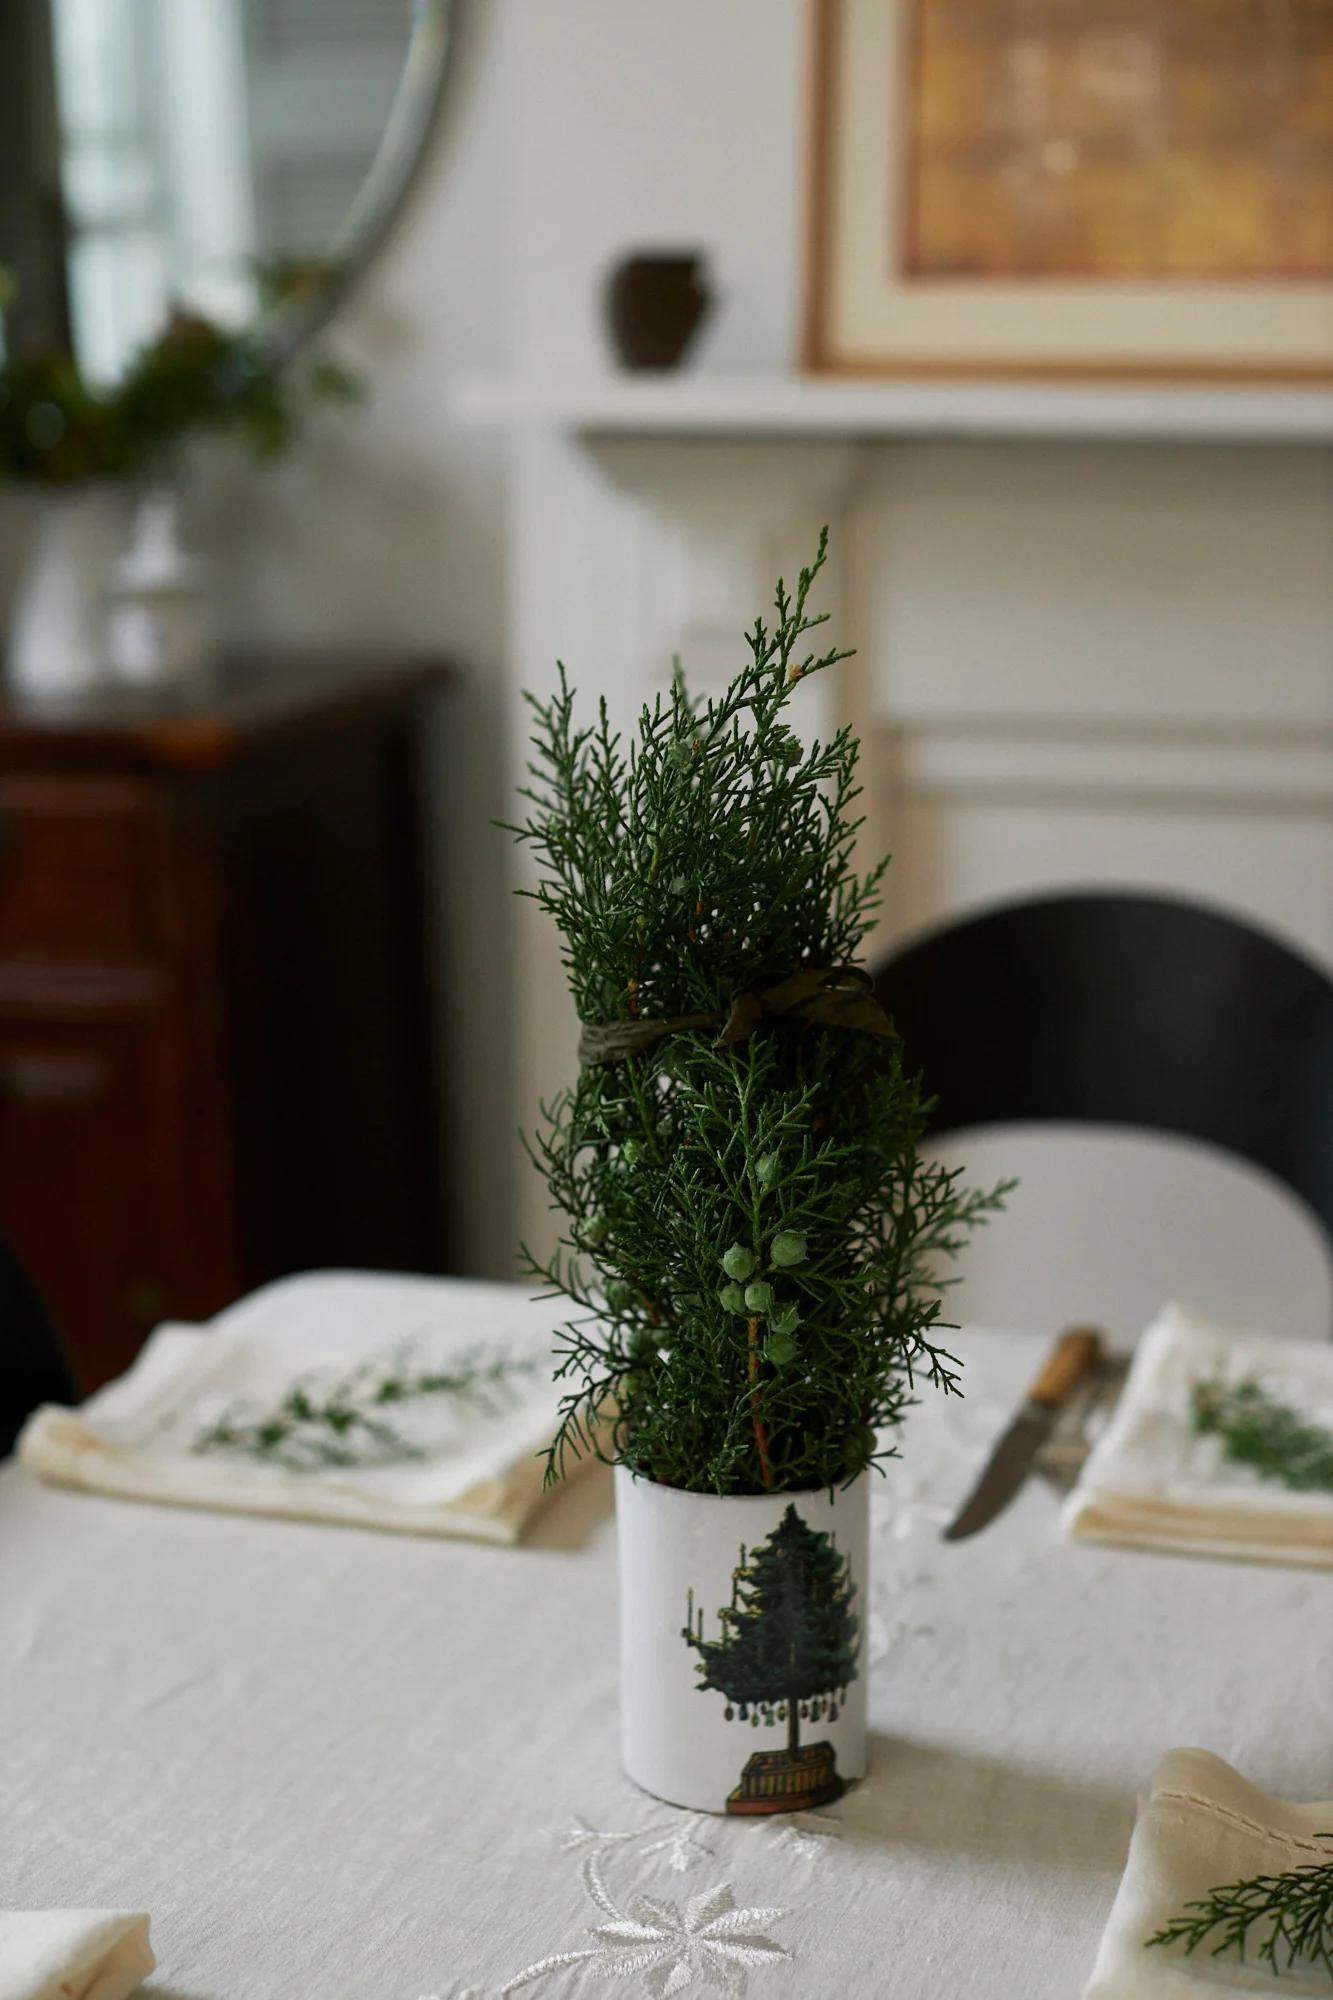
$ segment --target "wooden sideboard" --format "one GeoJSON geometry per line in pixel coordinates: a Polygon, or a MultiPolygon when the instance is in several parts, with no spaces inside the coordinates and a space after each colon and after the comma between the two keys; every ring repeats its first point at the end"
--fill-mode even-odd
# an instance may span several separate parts
{"type": "Polygon", "coordinates": [[[120,1371],[159,1320],[204,1318],[263,1280],[313,1265],[436,1270],[443,1268],[418,805],[417,738],[422,705],[448,680],[442,665],[378,660],[254,657],[227,665],[210,697],[189,702],[134,695],[47,709],[0,702],[0,1225],[49,1302],[84,1391],[120,1371]]]}

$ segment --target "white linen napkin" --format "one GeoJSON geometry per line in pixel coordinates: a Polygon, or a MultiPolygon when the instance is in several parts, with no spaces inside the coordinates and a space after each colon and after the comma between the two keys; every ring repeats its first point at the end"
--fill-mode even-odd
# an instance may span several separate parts
{"type": "Polygon", "coordinates": [[[1209,1939],[1186,1956],[1183,1944],[1145,1949],[1145,1941],[1216,1887],[1327,1860],[1333,1850],[1315,1837],[1333,1830],[1333,1803],[1299,1805],[1282,1802],[1253,1786],[1222,1760],[1202,1749],[1181,1749],[1164,1756],[1140,1809],[1124,1872],[1083,2000],[1200,2000],[1206,1994],[1333,1996],[1333,1981],[1321,1967],[1275,1973],[1255,1960],[1259,1934],[1241,1961],[1233,1954],[1213,1958],[1209,1939]]]}
{"type": "Polygon", "coordinates": [[[75,1410],[47,1405],[30,1418],[17,1447],[21,1463],[53,1483],[148,1501],[348,1523],[415,1533],[512,1543],[544,1498],[542,1452],[556,1430],[559,1393],[552,1381],[551,1353],[561,1305],[534,1301],[524,1286],[326,1271],[282,1280],[258,1290],[202,1328],[168,1324],[155,1332],[130,1370],[75,1410]],[[531,1360],[532,1370],[508,1377],[488,1396],[489,1412],[441,1395],[374,1409],[417,1454],[386,1461],[363,1431],[352,1440],[363,1463],[295,1469],[228,1448],[200,1451],[200,1439],[218,1423],[262,1420],[298,1385],[317,1396],[361,1369],[421,1373],[469,1354],[531,1360]]]}
{"type": "Polygon", "coordinates": [[[1196,1433],[1191,1416],[1191,1387],[1200,1380],[1254,1381],[1311,1420],[1333,1429],[1333,1347],[1279,1342],[1265,1337],[1224,1331],[1170,1304],[1142,1337],[1116,1412],[1090,1454],[1063,1512],[1063,1525],[1072,1539],[1333,1568],[1333,1494],[1292,1491],[1226,1459],[1220,1436],[1196,1433]]]}
{"type": "Polygon", "coordinates": [[[0,2000],[127,2000],[157,1963],[149,1943],[148,1914],[101,1911],[44,1910],[29,1912],[0,1911],[0,2000]]]}

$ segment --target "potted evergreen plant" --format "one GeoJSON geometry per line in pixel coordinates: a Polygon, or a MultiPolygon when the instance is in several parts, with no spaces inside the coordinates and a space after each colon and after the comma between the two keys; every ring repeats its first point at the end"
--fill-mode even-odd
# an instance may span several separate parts
{"type": "Polygon", "coordinates": [[[564,1221],[556,1253],[527,1259],[531,1273],[579,1309],[562,1333],[558,1373],[568,1385],[548,1470],[558,1478],[568,1455],[595,1452],[615,1463],[621,1564],[622,1749],[628,1774],[656,1796],[699,1811],[787,1811],[831,1798],[866,1766],[864,1625],[869,1485],[920,1380],[955,1390],[958,1364],[940,1343],[940,1264],[999,1201],[918,1155],[928,1103],[859,960],[886,863],[861,876],[854,866],[857,741],[848,729],[803,747],[786,720],[796,686],[847,655],[809,651],[809,593],[826,551],[823,537],[814,563],[747,636],[749,658],[723,694],[697,701],[680,677],[644,711],[627,749],[607,721],[580,726],[564,671],[551,701],[535,701],[527,822],[514,830],[538,862],[535,897],[556,921],[582,1030],[578,1081],[544,1109],[532,1152],[564,1221]]]}

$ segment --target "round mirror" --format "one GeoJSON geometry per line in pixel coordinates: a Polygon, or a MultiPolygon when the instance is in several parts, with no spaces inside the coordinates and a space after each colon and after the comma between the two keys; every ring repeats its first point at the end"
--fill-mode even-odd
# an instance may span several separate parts
{"type": "Polygon", "coordinates": [[[87,379],[109,385],[178,308],[231,328],[260,321],[280,356],[326,315],[381,239],[417,166],[440,96],[450,44],[452,0],[0,0],[0,325],[13,352],[69,348],[87,379]]]}

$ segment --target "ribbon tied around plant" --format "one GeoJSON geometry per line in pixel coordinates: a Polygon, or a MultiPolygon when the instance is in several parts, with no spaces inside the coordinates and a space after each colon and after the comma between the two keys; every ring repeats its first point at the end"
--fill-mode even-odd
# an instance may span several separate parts
{"type": "Polygon", "coordinates": [[[586,1066],[616,1062],[653,1051],[664,1039],[681,1032],[716,1029],[715,1048],[723,1049],[741,1044],[767,1019],[783,1019],[883,1036],[894,1034],[892,1022],[876,996],[871,977],[862,967],[845,965],[804,969],[767,988],[742,992],[734,997],[729,1007],[667,1017],[641,1017],[618,1021],[582,1024],[579,1059],[586,1066]]]}

